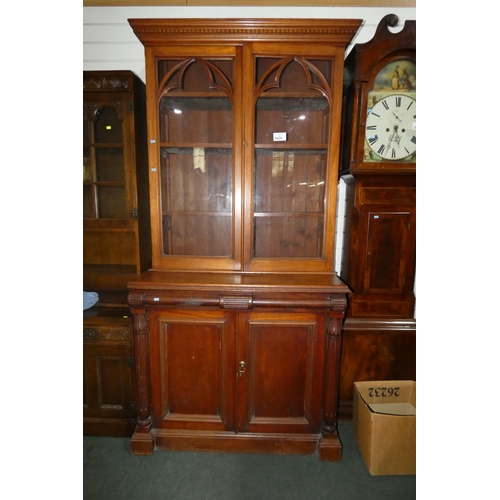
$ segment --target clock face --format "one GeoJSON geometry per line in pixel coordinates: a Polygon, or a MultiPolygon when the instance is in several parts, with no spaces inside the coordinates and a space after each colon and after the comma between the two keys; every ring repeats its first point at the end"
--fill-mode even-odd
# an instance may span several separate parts
{"type": "Polygon", "coordinates": [[[366,144],[372,153],[384,160],[395,161],[402,161],[416,154],[416,101],[410,94],[394,93],[381,98],[376,102],[368,113],[366,123],[365,136],[366,144]]]}

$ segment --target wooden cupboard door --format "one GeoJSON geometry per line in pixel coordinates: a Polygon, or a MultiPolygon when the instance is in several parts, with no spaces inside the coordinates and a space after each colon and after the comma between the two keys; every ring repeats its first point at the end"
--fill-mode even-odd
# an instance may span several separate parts
{"type": "Polygon", "coordinates": [[[234,430],[234,361],[234,314],[229,314],[223,311],[201,311],[174,310],[170,311],[152,311],[150,317],[150,342],[153,415],[155,426],[166,429],[226,430],[234,430]]]}
{"type": "Polygon", "coordinates": [[[133,401],[133,361],[129,342],[119,342],[85,341],[83,348],[83,416],[89,418],[131,418],[135,417],[133,401]]]}
{"type": "Polygon", "coordinates": [[[320,428],[324,335],[325,316],[306,313],[249,313],[240,315],[237,368],[238,392],[238,432],[294,432],[305,433],[318,432],[320,428]]]}
{"type": "Polygon", "coordinates": [[[365,265],[363,269],[363,293],[394,294],[402,295],[413,287],[414,262],[415,255],[414,250],[414,221],[412,221],[412,213],[407,211],[396,212],[380,211],[367,212],[367,236],[365,252],[365,265]]]}

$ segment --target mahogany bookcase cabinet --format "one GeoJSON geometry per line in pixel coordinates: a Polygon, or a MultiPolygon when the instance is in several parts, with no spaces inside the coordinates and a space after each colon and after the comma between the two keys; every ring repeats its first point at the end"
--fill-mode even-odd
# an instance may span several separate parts
{"type": "Polygon", "coordinates": [[[130,444],[134,454],[151,454],[156,448],[250,452],[315,453],[323,460],[341,460],[342,447],[337,432],[337,418],[342,322],[349,290],[333,271],[335,216],[341,116],[344,51],[361,24],[361,20],[250,20],[134,19],[128,21],[145,48],[153,268],[128,284],[128,300],[133,316],[139,419],[130,444]]]}

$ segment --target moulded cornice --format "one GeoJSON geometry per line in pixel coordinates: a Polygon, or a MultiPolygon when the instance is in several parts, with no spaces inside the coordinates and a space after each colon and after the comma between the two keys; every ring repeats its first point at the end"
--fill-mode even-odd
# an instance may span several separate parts
{"type": "Polygon", "coordinates": [[[298,36],[301,42],[314,41],[319,41],[345,47],[352,40],[362,23],[362,19],[128,19],[129,22],[139,40],[146,46],[165,44],[165,38],[172,42],[208,41],[216,43],[259,40],[274,41],[297,41],[298,36]]]}

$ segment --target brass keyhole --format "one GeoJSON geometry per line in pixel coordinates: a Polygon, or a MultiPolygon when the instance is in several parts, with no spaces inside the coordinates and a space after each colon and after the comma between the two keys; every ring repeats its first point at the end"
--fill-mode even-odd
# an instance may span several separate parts
{"type": "Polygon", "coordinates": [[[239,375],[237,376],[241,377],[241,374],[245,372],[246,370],[246,365],[245,361],[240,361],[238,367],[238,369],[239,375]]]}

